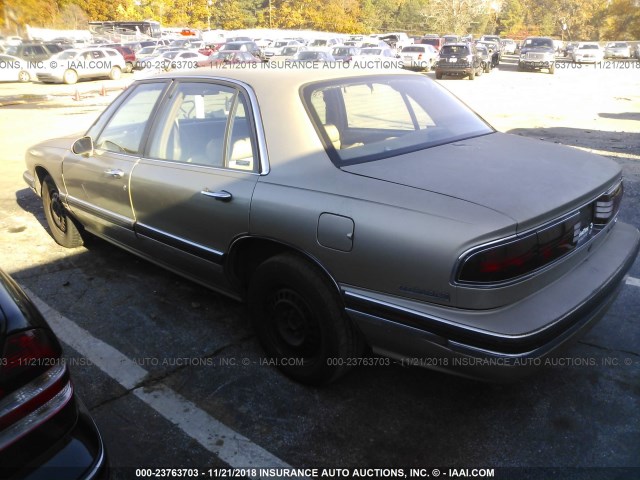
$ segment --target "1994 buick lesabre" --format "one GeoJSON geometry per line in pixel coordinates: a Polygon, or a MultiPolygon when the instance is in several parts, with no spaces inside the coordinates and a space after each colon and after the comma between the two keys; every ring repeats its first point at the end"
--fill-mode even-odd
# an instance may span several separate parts
{"type": "Polygon", "coordinates": [[[338,378],[366,347],[391,358],[438,358],[433,367],[486,378],[512,378],[529,371],[515,364],[554,355],[603,317],[638,252],[639,231],[616,220],[623,191],[620,167],[612,161],[574,149],[499,133],[430,79],[409,72],[299,71],[221,71],[213,74],[210,70],[165,75],[136,82],[111,104],[82,138],[70,137],[44,142],[27,150],[25,180],[41,198],[53,238],[64,247],[79,247],[88,231],[201,284],[248,303],[254,327],[269,357],[303,359],[305,363],[280,367],[291,377],[306,383],[324,383],[338,378]],[[500,359],[488,369],[468,360],[500,359]]]}

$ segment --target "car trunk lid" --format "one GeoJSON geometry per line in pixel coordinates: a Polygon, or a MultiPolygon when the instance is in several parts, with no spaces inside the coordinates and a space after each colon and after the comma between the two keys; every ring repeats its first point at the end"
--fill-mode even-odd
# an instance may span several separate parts
{"type": "Polygon", "coordinates": [[[344,171],[453,197],[486,207],[512,218],[518,224],[518,231],[522,231],[562,215],[586,203],[602,193],[620,177],[620,168],[615,162],[575,149],[563,148],[553,144],[501,133],[495,133],[385,159],[342,167],[344,171]]]}

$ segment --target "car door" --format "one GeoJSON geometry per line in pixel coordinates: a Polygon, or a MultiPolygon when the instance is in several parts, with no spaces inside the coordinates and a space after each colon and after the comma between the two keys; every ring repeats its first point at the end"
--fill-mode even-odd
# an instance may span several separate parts
{"type": "Polygon", "coordinates": [[[164,265],[203,283],[222,290],[227,288],[222,269],[222,260],[234,239],[248,232],[251,198],[261,169],[254,118],[247,93],[233,84],[183,79],[175,84],[152,132],[145,157],[137,165],[132,176],[130,193],[137,223],[135,229],[145,250],[164,265]]]}
{"type": "Polygon", "coordinates": [[[69,152],[63,160],[63,176],[67,194],[67,203],[74,214],[79,217],[89,230],[121,242],[129,243],[136,238],[133,232],[134,218],[129,196],[130,175],[140,157],[140,153],[157,104],[168,82],[141,83],[133,88],[126,96],[110,106],[89,131],[88,135],[92,137],[94,148],[90,154],[80,155],[69,152]]]}

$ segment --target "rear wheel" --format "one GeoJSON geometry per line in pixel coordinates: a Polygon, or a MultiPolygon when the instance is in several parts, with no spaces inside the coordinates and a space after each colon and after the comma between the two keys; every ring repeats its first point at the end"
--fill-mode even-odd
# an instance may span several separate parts
{"type": "Polygon", "coordinates": [[[441,79],[443,78],[443,74],[441,72],[437,72],[436,70],[436,75],[435,73],[436,79],[441,79]]]}
{"type": "Polygon", "coordinates": [[[347,359],[352,359],[362,352],[362,342],[352,322],[346,315],[334,287],[319,268],[295,254],[281,254],[267,260],[258,267],[251,278],[248,295],[252,324],[263,347],[270,358],[286,375],[302,383],[318,385],[329,383],[347,372],[347,359]]]}
{"type": "Polygon", "coordinates": [[[117,66],[112,68],[109,74],[109,78],[112,80],[117,80],[121,78],[121,69],[117,66]]]}
{"type": "Polygon", "coordinates": [[[130,73],[134,70],[133,69],[134,66],[132,62],[127,62],[126,65],[125,69],[125,73],[130,73]]]}
{"type": "Polygon", "coordinates": [[[75,248],[83,245],[83,240],[79,229],[61,201],[58,189],[51,177],[47,175],[43,180],[42,189],[42,198],[45,217],[53,238],[59,244],[68,248],[75,248]]]}
{"type": "Polygon", "coordinates": [[[78,79],[78,75],[76,71],[71,69],[69,69],[64,72],[63,79],[64,83],[69,84],[73,84],[77,83],[78,79]]]}
{"type": "Polygon", "coordinates": [[[21,82],[29,82],[31,79],[30,75],[27,71],[23,70],[19,72],[18,76],[18,80],[21,82]]]}
{"type": "Polygon", "coordinates": [[[471,70],[468,76],[470,81],[475,79],[475,70],[471,70]]]}
{"type": "Polygon", "coordinates": [[[550,67],[549,68],[549,72],[550,74],[554,74],[555,72],[555,64],[552,63],[550,67]]]}

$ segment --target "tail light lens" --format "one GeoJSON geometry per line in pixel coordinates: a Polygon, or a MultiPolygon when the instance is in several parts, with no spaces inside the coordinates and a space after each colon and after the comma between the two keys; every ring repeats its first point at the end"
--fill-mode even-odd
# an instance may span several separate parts
{"type": "Polygon", "coordinates": [[[457,282],[476,284],[494,284],[514,280],[549,264],[573,251],[594,236],[617,216],[623,192],[622,180],[594,201],[584,206],[578,211],[553,224],[548,224],[534,231],[500,242],[496,242],[488,246],[475,249],[462,257],[457,277],[457,282]]]}
{"type": "Polygon", "coordinates": [[[41,329],[32,329],[11,335],[7,338],[0,366],[0,450],[13,443],[44,422],[66,405],[72,397],[73,391],[69,380],[66,365],[62,362],[60,346],[47,330],[41,329]]]}

